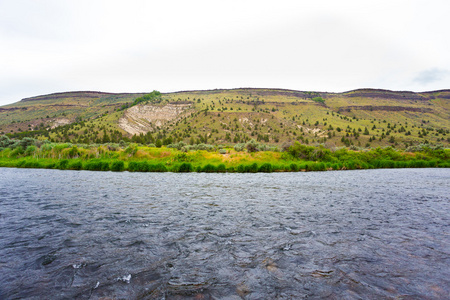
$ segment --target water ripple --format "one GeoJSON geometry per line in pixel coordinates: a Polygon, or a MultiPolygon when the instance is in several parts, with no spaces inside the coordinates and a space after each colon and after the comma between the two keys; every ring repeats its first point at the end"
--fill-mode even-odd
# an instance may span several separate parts
{"type": "Polygon", "coordinates": [[[105,299],[275,299],[322,298],[343,299],[415,298],[444,299],[450,294],[450,241],[449,237],[450,217],[450,173],[448,169],[407,169],[309,173],[255,174],[165,174],[11,169],[0,168],[0,298],[105,299]]]}

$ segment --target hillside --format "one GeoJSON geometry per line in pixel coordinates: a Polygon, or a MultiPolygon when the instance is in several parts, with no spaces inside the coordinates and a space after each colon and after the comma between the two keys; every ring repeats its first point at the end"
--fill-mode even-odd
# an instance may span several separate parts
{"type": "Polygon", "coordinates": [[[254,139],[264,143],[282,145],[289,142],[298,141],[307,144],[323,144],[327,147],[345,146],[374,147],[390,145],[402,148],[410,145],[424,143],[436,144],[441,143],[448,147],[450,134],[450,90],[445,90],[417,93],[405,91],[362,89],[341,93],[314,92],[272,89],[242,88],[227,90],[186,91],[165,94],[125,93],[118,94],[97,92],[67,92],[27,98],[16,103],[0,107],[0,132],[15,137],[29,136],[56,141],[79,143],[100,143],[126,141],[130,140],[145,144],[156,143],[169,144],[181,141],[188,143],[231,144],[241,143],[254,139]]]}

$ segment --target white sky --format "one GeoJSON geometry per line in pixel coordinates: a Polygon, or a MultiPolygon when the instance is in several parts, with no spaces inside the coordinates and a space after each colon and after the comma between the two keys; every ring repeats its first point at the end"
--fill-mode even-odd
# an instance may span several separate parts
{"type": "Polygon", "coordinates": [[[64,91],[89,90],[111,92],[143,92],[157,90],[164,92],[201,89],[257,87],[338,92],[364,87],[398,90],[424,91],[450,88],[450,0],[426,0],[422,1],[406,0],[354,0],[264,1],[260,0],[186,1],[43,0],[0,0],[0,105],[15,102],[25,97],[64,91]]]}

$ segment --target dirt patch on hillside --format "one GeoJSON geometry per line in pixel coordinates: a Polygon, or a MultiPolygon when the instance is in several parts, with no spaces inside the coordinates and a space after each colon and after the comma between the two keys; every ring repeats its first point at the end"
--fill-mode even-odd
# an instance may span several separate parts
{"type": "Polygon", "coordinates": [[[58,118],[53,120],[53,125],[52,123],[51,129],[53,129],[60,126],[66,125],[71,123],[71,121],[69,119],[65,118],[58,118]]]}
{"type": "Polygon", "coordinates": [[[148,105],[140,105],[134,106],[126,110],[123,117],[119,119],[119,127],[132,135],[136,134],[145,133],[152,131],[157,127],[161,127],[168,122],[176,120],[186,115],[190,112],[191,104],[168,104],[164,106],[148,105]]]}
{"type": "Polygon", "coordinates": [[[317,133],[317,137],[328,137],[327,132],[324,131],[319,128],[310,128],[305,126],[299,125],[297,125],[298,128],[303,130],[304,132],[309,133],[316,135],[317,133]]]}

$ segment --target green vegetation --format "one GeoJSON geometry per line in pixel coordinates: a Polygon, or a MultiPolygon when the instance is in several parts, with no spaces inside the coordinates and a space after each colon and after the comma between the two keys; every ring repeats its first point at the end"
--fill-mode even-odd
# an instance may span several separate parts
{"type": "Polygon", "coordinates": [[[319,103],[323,103],[321,104],[325,103],[325,101],[322,97],[315,97],[311,99],[314,101],[319,103]]]}
{"type": "Polygon", "coordinates": [[[261,144],[254,140],[248,142],[237,148],[208,145],[191,145],[196,150],[190,150],[184,145],[171,145],[171,147],[150,147],[131,143],[109,144],[76,145],[69,143],[53,143],[30,138],[19,140],[11,139],[6,136],[0,136],[0,167],[37,168],[45,168],[67,170],[113,171],[148,172],[181,172],[229,173],[284,172],[340,170],[384,168],[403,168],[450,167],[450,149],[446,149],[441,145],[432,146],[424,144],[409,148],[406,152],[389,147],[359,150],[352,150],[344,147],[336,149],[328,149],[323,146],[311,146],[295,142],[280,149],[261,144]],[[259,149],[272,149],[267,152],[259,149]]]}
{"type": "Polygon", "coordinates": [[[155,103],[159,103],[161,100],[161,94],[159,91],[155,91],[154,89],[154,91],[141,97],[136,98],[131,104],[127,103],[123,104],[120,108],[120,110],[124,110],[130,107],[137,105],[141,103],[146,104],[150,103],[154,104],[155,103]]]}

